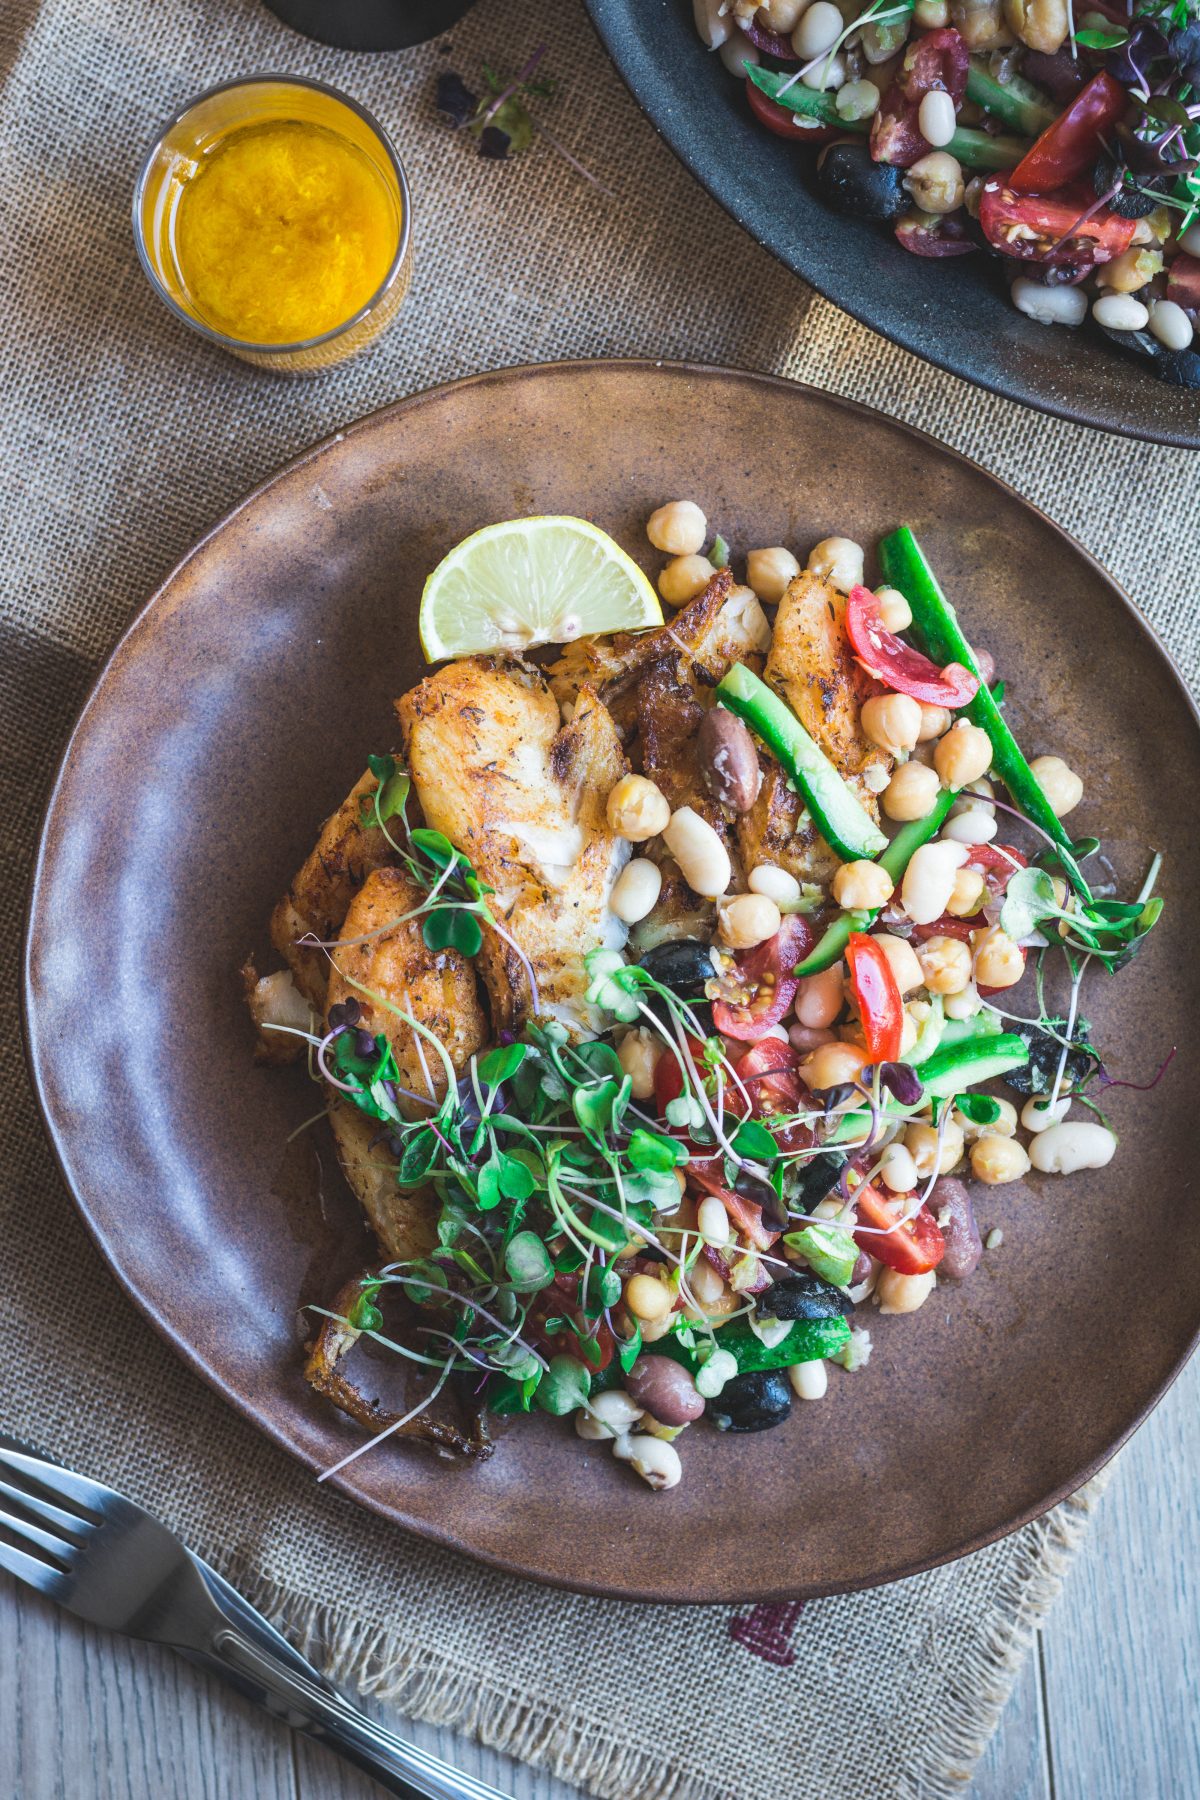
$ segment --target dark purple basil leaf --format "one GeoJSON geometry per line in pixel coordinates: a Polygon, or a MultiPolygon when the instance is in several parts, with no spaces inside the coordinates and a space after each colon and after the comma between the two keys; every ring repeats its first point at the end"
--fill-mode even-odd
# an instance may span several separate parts
{"type": "Polygon", "coordinates": [[[1148,86],[1144,73],[1152,62],[1169,55],[1169,45],[1163,33],[1146,19],[1134,21],[1130,35],[1126,42],[1109,52],[1106,65],[1109,73],[1121,84],[1133,88],[1143,88],[1148,86]]]}
{"type": "Polygon", "coordinates": [[[373,1034],[368,1031],[360,1029],[355,1032],[355,1048],[357,1056],[365,1060],[374,1058],[378,1053],[376,1040],[373,1034]]]}
{"type": "Polygon", "coordinates": [[[508,133],[494,125],[487,125],[482,132],[479,141],[479,156],[495,160],[506,159],[511,140],[508,133]]]}
{"type": "Polygon", "coordinates": [[[880,1084],[887,1088],[901,1105],[909,1106],[919,1103],[923,1092],[922,1083],[911,1065],[899,1062],[890,1062],[879,1065],[880,1084]]]}
{"type": "Polygon", "coordinates": [[[357,1025],[361,1012],[360,1002],[352,995],[343,1002],[336,1004],[329,1009],[328,1022],[331,1031],[337,1031],[346,1027],[357,1025]]]}
{"type": "Polygon", "coordinates": [[[438,76],[435,103],[436,107],[453,129],[458,129],[469,123],[476,113],[479,105],[478,97],[470,91],[456,72],[448,71],[438,76]]]}
{"type": "Polygon", "coordinates": [[[1176,65],[1184,75],[1185,79],[1190,79],[1187,72],[1189,66],[1200,60],[1200,19],[1192,19],[1186,25],[1172,29],[1168,34],[1169,52],[1176,65]]]}

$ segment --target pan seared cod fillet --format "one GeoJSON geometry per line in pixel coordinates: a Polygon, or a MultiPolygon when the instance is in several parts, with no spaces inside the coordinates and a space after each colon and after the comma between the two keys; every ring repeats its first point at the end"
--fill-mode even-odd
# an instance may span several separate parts
{"type": "MultiPolygon", "coordinates": [[[[785,700],[876,822],[878,818],[877,796],[863,779],[869,769],[891,770],[891,758],[867,740],[858,721],[862,702],[879,690],[853,657],[845,632],[845,596],[807,570],[793,578],[780,603],[763,678],[785,700]]],[[[783,867],[800,880],[828,887],[840,860],[818,834],[778,763],[760,751],[764,780],[756,805],[738,822],[738,840],[747,870],[765,861],[783,867]]]]}
{"type": "MultiPolygon", "coordinates": [[[[419,917],[382,930],[422,904],[424,893],[405,871],[384,867],[370,875],[349,908],[338,934],[347,941],[379,933],[360,945],[349,941],[336,949],[327,987],[330,1007],[354,997],[362,1008],[361,1027],[389,1039],[402,1086],[437,1103],[445,1095],[446,1073],[438,1053],[394,1013],[361,991],[366,986],[423,1024],[442,1041],[458,1073],[489,1038],[472,965],[455,950],[432,951],[424,944],[419,917]]],[[[378,1123],[339,1099],[329,1111],[342,1168],[389,1260],[401,1260],[426,1254],[436,1241],[436,1211],[425,1194],[398,1189],[392,1156],[378,1123]]],[[[432,1109],[400,1096],[400,1110],[412,1117],[427,1116],[432,1109]]]]}
{"type": "Polygon", "coordinates": [[[540,1000],[534,1007],[525,968],[511,946],[486,926],[478,962],[490,996],[493,1030],[516,1030],[534,1011],[556,1017],[574,1031],[596,1030],[600,1023],[587,1005],[584,954],[598,945],[622,946],[627,930],[608,909],[612,887],[629,854],[629,845],[610,830],[606,816],[607,794],[627,768],[616,726],[590,686],[580,689],[571,723],[562,726],[558,702],[538,670],[516,659],[478,657],[455,662],[430,675],[397,703],[407,762],[427,825],[444,833],[495,891],[488,906],[533,964],[540,1000]]]}

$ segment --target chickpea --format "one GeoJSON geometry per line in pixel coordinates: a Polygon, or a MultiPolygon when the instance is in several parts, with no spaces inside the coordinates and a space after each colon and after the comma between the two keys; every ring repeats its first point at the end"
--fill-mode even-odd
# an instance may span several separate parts
{"type": "Polygon", "coordinates": [[[869,741],[893,756],[910,751],[917,743],[921,725],[921,705],[909,696],[896,693],[869,698],[861,707],[860,718],[862,729],[869,741]]]}
{"type": "Polygon", "coordinates": [[[666,830],[671,814],[669,803],[655,783],[638,774],[628,774],[619,780],[609,793],[606,804],[606,813],[609,826],[614,832],[632,842],[642,842],[666,830]]]}
{"type": "Polygon", "coordinates": [[[866,1051],[860,1047],[841,1042],[836,1042],[819,1047],[801,1065],[800,1072],[807,1086],[814,1091],[821,1091],[858,1080],[862,1068],[870,1061],[866,1051]]]}
{"type": "Polygon", "coordinates": [[[903,907],[914,924],[930,924],[943,913],[952,890],[956,873],[967,859],[967,847],[946,839],[940,839],[920,846],[910,859],[902,880],[901,897],[903,907]]]}
{"type": "Polygon", "coordinates": [[[918,743],[930,742],[940,737],[949,729],[951,722],[951,714],[947,708],[921,702],[922,724],[918,736],[918,743]]]}
{"type": "Polygon", "coordinates": [[[965,990],[971,981],[972,961],[970,948],[957,938],[946,936],[933,936],[920,945],[916,953],[925,979],[925,984],[931,993],[953,995],[965,990]]]}
{"type": "MultiPolygon", "coordinates": [[[[807,570],[828,581],[841,592],[848,593],[852,587],[862,584],[865,565],[865,555],[861,546],[852,540],[836,536],[822,540],[810,552],[807,563],[807,570]]],[[[813,55],[819,52],[808,52],[813,55]]]]}
{"type": "Polygon", "coordinates": [[[983,1136],[1011,1137],[1015,1135],[1017,1124],[1017,1114],[1015,1106],[1008,1100],[998,1100],[999,1112],[997,1119],[987,1125],[978,1125],[956,1109],[952,1117],[960,1127],[967,1143],[972,1144],[983,1136]]]}
{"type": "Polygon", "coordinates": [[[909,167],[902,183],[919,209],[927,213],[946,214],[955,210],[963,203],[964,183],[961,166],[955,157],[945,150],[934,150],[919,159],[909,167]]]}
{"type": "Polygon", "coordinates": [[[922,966],[914,949],[908,941],[896,935],[881,933],[875,935],[873,941],[885,954],[902,995],[906,995],[925,984],[922,966]]]}
{"type": "Polygon", "coordinates": [[[1024,1148],[1015,1138],[987,1132],[972,1145],[970,1157],[972,1171],[978,1179],[990,1185],[1000,1185],[1019,1180],[1026,1174],[1030,1166],[1030,1159],[1024,1148]]]}
{"type": "Polygon", "coordinates": [[[956,873],[953,887],[945,911],[956,917],[970,917],[978,911],[983,901],[986,883],[980,871],[963,866],[956,873]]]}
{"type": "Polygon", "coordinates": [[[1112,292],[1123,293],[1139,292],[1162,271],[1163,259],[1161,251],[1133,245],[1108,263],[1100,265],[1096,272],[1097,285],[1112,292]]]}
{"type": "Polygon", "coordinates": [[[863,859],[841,865],[833,878],[832,891],[837,904],[847,910],[876,910],[885,905],[892,894],[894,885],[891,878],[879,864],[863,859]]]}
{"type": "Polygon", "coordinates": [[[752,948],[774,937],[779,930],[782,922],[780,911],[775,902],[766,896],[755,893],[746,893],[727,900],[719,907],[718,917],[720,938],[725,945],[735,950],[752,948]]]}
{"type": "Polygon", "coordinates": [[[965,720],[959,720],[938,742],[934,751],[934,766],[944,786],[955,789],[960,788],[986,774],[992,760],[992,744],[985,731],[965,720]]]}
{"type": "Polygon", "coordinates": [[[1018,38],[1030,48],[1044,54],[1052,54],[1061,48],[1067,37],[1069,28],[1068,0],[1005,0],[1004,11],[1006,22],[1018,38]]]}
{"type": "Polygon", "coordinates": [[[911,1152],[902,1141],[896,1140],[888,1145],[882,1153],[880,1175],[884,1184],[891,1192],[905,1194],[910,1193],[916,1188],[919,1178],[916,1164],[911,1152]]]}
{"type": "Polygon", "coordinates": [[[675,557],[684,556],[698,552],[703,548],[707,534],[707,520],[701,508],[694,501],[672,501],[660,507],[651,514],[646,527],[648,539],[655,548],[675,557]]]}
{"type": "Polygon", "coordinates": [[[681,607],[702,593],[714,576],[714,568],[707,558],[699,554],[688,554],[677,557],[668,563],[658,575],[658,588],[661,596],[670,606],[681,607]]]}
{"type": "Polygon", "coordinates": [[[936,772],[920,762],[910,760],[897,768],[883,793],[881,803],[886,816],[897,821],[910,821],[925,818],[933,808],[938,797],[940,784],[936,772]]]}
{"type": "Polygon", "coordinates": [[[965,1021],[975,1016],[982,1009],[983,1001],[973,980],[959,992],[945,997],[944,1006],[945,1016],[951,1019],[965,1021]]]}
{"type": "Polygon", "coordinates": [[[919,1034],[919,1026],[907,1011],[903,1013],[900,1049],[900,1058],[907,1057],[915,1045],[919,1034]]]}
{"type": "Polygon", "coordinates": [[[784,35],[790,34],[795,28],[810,0],[764,0],[759,9],[759,16],[768,29],[784,35]]]}
{"type": "Polygon", "coordinates": [[[886,1267],[880,1272],[875,1291],[880,1301],[880,1312],[884,1315],[896,1315],[914,1312],[926,1301],[936,1284],[936,1273],[932,1270],[919,1274],[906,1275],[886,1267]]]}
{"type": "Polygon", "coordinates": [[[835,1022],[844,1004],[843,965],[839,962],[799,982],[794,1008],[796,1018],[801,1025],[808,1028],[827,1028],[835,1022]]]}
{"type": "Polygon", "coordinates": [[[1060,757],[1048,755],[1034,759],[1030,767],[1056,816],[1063,817],[1078,805],[1083,796],[1083,782],[1060,757]]]}
{"type": "Polygon", "coordinates": [[[977,985],[999,989],[1015,986],[1024,974],[1024,957],[1020,949],[998,924],[972,934],[972,946],[974,953],[974,974],[977,985]]]}
{"type": "Polygon", "coordinates": [[[993,50],[1011,42],[1011,36],[1002,19],[1000,0],[950,0],[951,20],[966,42],[969,51],[976,53],[993,50]]]}
{"type": "Polygon", "coordinates": [[[950,17],[948,0],[917,0],[914,7],[913,20],[915,29],[922,31],[946,28],[950,17]]]}
{"type": "Polygon", "coordinates": [[[630,1077],[632,1097],[637,1100],[650,1099],[654,1093],[654,1074],[663,1046],[656,1034],[645,1028],[637,1028],[626,1033],[616,1053],[623,1072],[630,1077]]]}
{"type": "Polygon", "coordinates": [[[882,587],[876,591],[876,598],[879,604],[881,621],[886,629],[897,634],[907,630],[912,623],[912,610],[905,596],[897,589],[890,587],[882,587]]]}
{"type": "Polygon", "coordinates": [[[625,1285],[624,1300],[629,1309],[638,1319],[654,1322],[666,1318],[673,1308],[673,1297],[666,1284],[655,1277],[640,1272],[630,1276],[625,1285]]]}
{"type": "Polygon", "coordinates": [[[912,1156],[920,1180],[927,1180],[934,1172],[935,1156],[937,1160],[937,1174],[942,1175],[950,1173],[962,1159],[965,1143],[962,1130],[952,1118],[947,1119],[942,1131],[940,1155],[938,1149],[938,1131],[932,1125],[918,1122],[910,1123],[904,1132],[904,1143],[912,1156]]]}
{"type": "Polygon", "coordinates": [[[769,604],[778,604],[789,584],[800,572],[800,566],[794,555],[784,547],[772,547],[749,552],[747,559],[747,583],[759,599],[769,604]]]}

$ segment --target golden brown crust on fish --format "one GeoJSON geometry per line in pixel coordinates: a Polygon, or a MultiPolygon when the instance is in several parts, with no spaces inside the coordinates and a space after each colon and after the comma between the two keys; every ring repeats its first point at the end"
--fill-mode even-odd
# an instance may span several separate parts
{"type": "Polygon", "coordinates": [[[361,813],[363,799],[375,791],[376,779],[369,771],[361,777],[337,811],[324,822],[315,845],[272,915],[270,928],[272,944],[289,965],[299,991],[320,1011],[325,1008],[329,961],[324,950],[301,947],[297,941],[308,934],[325,941],[338,935],[352,899],[373,870],[395,862],[394,854],[381,829],[363,825],[361,813]]]}
{"type": "Polygon", "coordinates": [[[478,963],[490,998],[493,1030],[517,1029],[533,1009],[558,1017],[578,1030],[592,1022],[584,997],[588,981],[582,957],[599,943],[623,942],[624,932],[607,905],[613,883],[629,849],[608,827],[605,809],[608,792],[627,768],[618,733],[609,712],[586,685],[578,694],[570,724],[561,725],[558,703],[539,670],[517,659],[476,657],[453,663],[428,676],[397,703],[406,756],[425,819],[470,859],[479,877],[494,890],[488,906],[534,967],[539,1003],[534,1009],[527,969],[511,945],[486,925],[478,963]]]}

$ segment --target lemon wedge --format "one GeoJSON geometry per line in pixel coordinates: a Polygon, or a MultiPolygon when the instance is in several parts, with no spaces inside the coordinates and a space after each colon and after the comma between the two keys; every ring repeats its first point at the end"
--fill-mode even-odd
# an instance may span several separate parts
{"type": "Polygon", "coordinates": [[[659,601],[647,577],[611,537],[588,521],[568,516],[537,516],[492,524],[468,536],[449,553],[430,575],[423,590],[419,620],[420,643],[427,661],[507,650],[518,652],[542,644],[568,643],[580,637],[660,625],[664,622],[659,601]]]}

